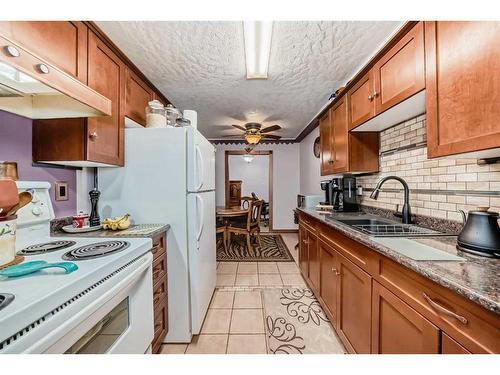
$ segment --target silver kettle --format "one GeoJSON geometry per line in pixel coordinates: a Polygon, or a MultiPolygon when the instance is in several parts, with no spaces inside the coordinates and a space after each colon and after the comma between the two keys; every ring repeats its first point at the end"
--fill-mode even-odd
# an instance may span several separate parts
{"type": "Polygon", "coordinates": [[[487,210],[490,208],[486,206],[481,206],[476,210],[469,211],[468,217],[463,210],[459,210],[463,217],[464,226],[457,239],[457,249],[478,255],[496,258],[500,258],[500,227],[498,223],[499,213],[487,210]]]}

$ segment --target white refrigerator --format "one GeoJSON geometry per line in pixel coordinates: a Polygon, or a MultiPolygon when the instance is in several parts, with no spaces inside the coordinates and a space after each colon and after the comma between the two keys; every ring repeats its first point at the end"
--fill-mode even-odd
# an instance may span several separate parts
{"type": "Polygon", "coordinates": [[[215,148],[193,127],[158,129],[134,128],[125,128],[125,166],[121,168],[98,168],[98,182],[101,195],[99,202],[99,211],[102,218],[130,213],[135,224],[148,223],[166,223],[171,225],[167,236],[167,256],[169,332],[164,342],[190,342],[192,335],[200,332],[216,283],[216,236],[215,213],[215,148]]]}

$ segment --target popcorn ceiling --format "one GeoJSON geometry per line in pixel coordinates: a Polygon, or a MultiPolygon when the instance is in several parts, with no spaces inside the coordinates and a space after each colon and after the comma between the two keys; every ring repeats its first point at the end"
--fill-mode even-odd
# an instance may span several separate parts
{"type": "MultiPolygon", "coordinates": [[[[295,138],[327,101],[332,92],[351,78],[356,72],[393,32],[400,26],[401,22],[360,21],[356,22],[337,21],[329,22],[274,22],[268,80],[246,80],[243,33],[242,22],[176,22],[112,21],[96,23],[165,96],[181,109],[189,108],[198,111],[198,128],[206,137],[217,138],[238,133],[230,128],[230,124],[240,124],[253,120],[269,125],[277,123],[285,128],[278,134],[285,138],[295,138]]],[[[326,18],[334,16],[325,13],[326,18]]]]}

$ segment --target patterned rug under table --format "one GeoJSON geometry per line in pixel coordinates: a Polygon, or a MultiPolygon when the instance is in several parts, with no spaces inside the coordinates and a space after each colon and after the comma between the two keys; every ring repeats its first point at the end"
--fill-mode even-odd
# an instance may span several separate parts
{"type": "Polygon", "coordinates": [[[251,262],[260,261],[260,262],[267,261],[277,262],[292,261],[294,260],[282,238],[281,235],[267,234],[261,236],[262,247],[256,242],[252,242],[253,251],[249,252],[247,246],[245,236],[232,236],[232,240],[227,252],[224,248],[222,236],[218,237],[217,242],[217,261],[236,261],[243,262],[247,261],[251,262]]]}
{"type": "Polygon", "coordinates": [[[275,354],[344,354],[345,350],[335,333],[326,315],[310,289],[284,288],[282,289],[266,289],[262,291],[263,295],[266,334],[268,339],[269,352],[275,354]]]}

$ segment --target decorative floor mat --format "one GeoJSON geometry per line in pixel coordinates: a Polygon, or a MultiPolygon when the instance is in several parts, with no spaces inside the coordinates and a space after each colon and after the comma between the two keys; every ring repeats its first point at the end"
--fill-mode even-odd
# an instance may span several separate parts
{"type": "Polygon", "coordinates": [[[243,262],[247,261],[251,262],[260,261],[270,261],[274,262],[287,261],[293,261],[293,258],[282,238],[281,235],[266,234],[261,236],[262,247],[257,243],[252,243],[253,251],[248,251],[245,236],[232,236],[232,240],[227,252],[224,248],[222,236],[218,237],[217,242],[217,261],[236,261],[243,262]]]}

